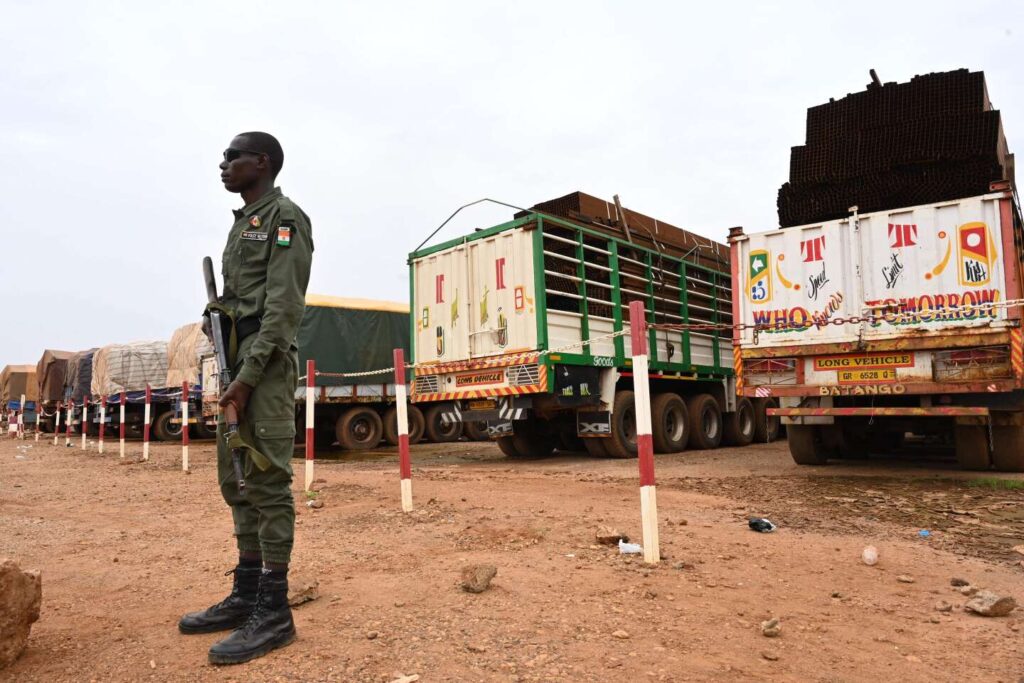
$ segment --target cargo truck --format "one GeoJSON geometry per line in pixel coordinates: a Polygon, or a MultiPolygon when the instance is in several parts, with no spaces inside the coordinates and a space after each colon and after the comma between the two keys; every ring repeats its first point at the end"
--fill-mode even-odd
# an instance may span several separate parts
{"type": "Polygon", "coordinates": [[[17,423],[19,413],[23,414],[22,418],[25,429],[34,429],[35,425],[38,396],[38,390],[35,366],[27,365],[9,365],[0,370],[0,421],[4,428],[17,423]],[[26,397],[25,402],[22,406],[22,396],[26,397]]]}
{"type": "MultiPolygon", "coordinates": [[[[346,450],[365,450],[378,447],[382,443],[398,445],[396,395],[393,372],[341,378],[339,374],[366,373],[393,367],[393,350],[400,347],[408,354],[409,310],[407,304],[307,294],[304,314],[297,333],[300,378],[305,374],[307,360],[313,359],[320,374],[315,380],[315,420],[314,433],[317,446],[325,447],[337,443],[346,450]]],[[[218,412],[217,401],[220,394],[216,358],[209,354],[203,360],[203,418],[207,429],[215,431],[218,412]]],[[[306,384],[303,377],[296,388],[296,428],[299,435],[305,431],[306,384]]],[[[419,443],[424,433],[423,413],[417,407],[409,407],[409,443],[419,443]]],[[[455,440],[460,436],[462,430],[448,429],[446,434],[455,440]]]]}
{"type": "Polygon", "coordinates": [[[749,235],[735,228],[730,236],[734,280],[740,287],[733,300],[734,319],[747,326],[736,333],[741,358],[740,393],[747,397],[778,397],[793,459],[804,466],[824,464],[830,459],[897,450],[909,434],[941,440],[952,446],[962,468],[1024,471],[1024,366],[1020,303],[1022,296],[1022,230],[1020,209],[1009,181],[998,181],[984,195],[862,214],[855,207],[846,218],[749,235]]]}
{"type": "Polygon", "coordinates": [[[728,265],[728,248],[583,193],[574,193],[518,214],[513,221],[411,253],[409,258],[413,312],[412,335],[416,368],[411,400],[424,406],[427,433],[467,422],[485,422],[488,433],[508,457],[543,457],[555,450],[584,450],[595,456],[633,457],[637,454],[630,339],[628,333],[630,301],[644,301],[648,323],[726,326],[722,329],[649,331],[653,437],[657,452],[715,448],[721,444],[746,445],[755,437],[773,438],[775,426],[766,420],[766,401],[736,396],[731,332],[733,276],[728,265]]]}
{"type": "Polygon", "coordinates": [[[58,409],[64,396],[64,388],[65,378],[68,361],[72,356],[72,352],[47,349],[43,354],[36,366],[36,375],[38,388],[40,419],[40,427],[43,432],[53,433],[58,409]]]}

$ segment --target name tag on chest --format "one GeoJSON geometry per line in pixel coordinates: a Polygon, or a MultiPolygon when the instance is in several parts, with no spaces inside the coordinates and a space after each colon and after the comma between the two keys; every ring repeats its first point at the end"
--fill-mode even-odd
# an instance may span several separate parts
{"type": "Polygon", "coordinates": [[[265,242],[268,240],[268,233],[251,230],[246,230],[241,233],[241,240],[265,242]]]}

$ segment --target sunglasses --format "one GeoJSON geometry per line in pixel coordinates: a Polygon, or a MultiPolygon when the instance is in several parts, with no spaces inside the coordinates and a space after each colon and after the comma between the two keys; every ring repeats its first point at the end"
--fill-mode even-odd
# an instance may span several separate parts
{"type": "Polygon", "coordinates": [[[224,150],[223,155],[224,160],[228,162],[232,162],[238,159],[244,154],[249,154],[258,156],[266,154],[265,153],[256,151],[233,148],[228,148],[224,150]]]}

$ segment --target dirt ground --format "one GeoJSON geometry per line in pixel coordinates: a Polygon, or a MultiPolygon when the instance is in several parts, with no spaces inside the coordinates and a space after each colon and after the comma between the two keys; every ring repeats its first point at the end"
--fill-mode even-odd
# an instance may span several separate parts
{"type": "Polygon", "coordinates": [[[320,598],[295,609],[298,637],[294,645],[248,664],[220,669],[206,663],[206,649],[220,636],[179,636],[177,617],[224,597],[235,558],[230,518],[216,488],[213,447],[192,444],[192,474],[180,472],[180,447],[156,445],[149,463],[137,462],[138,443],[128,459],[39,442],[0,441],[0,554],[43,572],[43,610],[23,657],[0,675],[0,681],[384,681],[417,673],[422,681],[1019,681],[1024,674],[1024,606],[1005,618],[983,618],[962,611],[966,598],[949,586],[955,576],[1024,601],[1022,556],[1013,550],[1024,534],[1024,491],[995,488],[938,460],[845,461],[819,470],[795,467],[784,443],[657,457],[662,563],[653,567],[594,541],[596,527],[608,524],[641,540],[636,462],[568,455],[542,460],[508,461],[489,443],[414,447],[414,513],[400,512],[396,453],[384,451],[354,458],[335,453],[317,464],[319,510],[310,508],[297,481],[299,508],[292,580],[319,579],[320,598]],[[457,586],[462,566],[489,562],[499,569],[490,591],[468,595],[457,586]],[[761,535],[747,529],[748,516],[769,516],[780,528],[761,535]],[[763,637],[759,624],[772,616],[782,620],[779,638],[763,637]],[[879,547],[880,564],[866,567],[859,558],[868,543],[879,547]],[[941,600],[953,604],[951,613],[935,610],[941,600]]]}

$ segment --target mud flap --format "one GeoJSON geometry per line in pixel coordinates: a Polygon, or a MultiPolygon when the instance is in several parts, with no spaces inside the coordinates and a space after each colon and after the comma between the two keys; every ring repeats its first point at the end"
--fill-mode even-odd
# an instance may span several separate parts
{"type": "Polygon", "coordinates": [[[513,435],[513,424],[512,420],[502,420],[487,420],[487,435],[490,439],[494,440],[499,438],[513,435]]]}
{"type": "Polygon", "coordinates": [[[577,413],[577,435],[584,438],[606,436],[611,434],[611,415],[610,411],[582,411],[577,413]]]}

